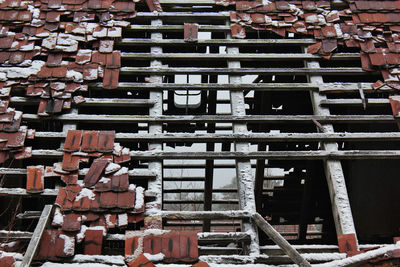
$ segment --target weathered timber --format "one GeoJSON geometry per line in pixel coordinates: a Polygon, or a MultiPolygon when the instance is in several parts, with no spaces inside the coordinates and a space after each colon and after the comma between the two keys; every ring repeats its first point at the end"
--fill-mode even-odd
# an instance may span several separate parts
{"type": "MultiPolygon", "coordinates": [[[[265,151],[243,152],[174,152],[152,151],[131,151],[130,155],[136,159],[146,159],[150,160],[161,159],[259,159],[292,160],[296,159],[301,160],[315,160],[338,159],[396,159],[400,158],[400,150],[343,150],[341,151],[265,151]]],[[[60,158],[63,156],[63,152],[54,150],[33,150],[31,154],[35,157],[50,158],[60,158]]]]}
{"type": "MultiPolygon", "coordinates": [[[[144,122],[195,122],[249,122],[256,123],[260,122],[265,123],[312,123],[312,119],[314,119],[321,123],[396,123],[396,121],[392,115],[275,115],[277,116],[269,115],[198,115],[194,116],[186,115],[180,116],[174,115],[166,116],[162,115],[158,116],[138,115],[102,115],[80,114],[65,114],[48,118],[48,120],[63,121],[74,121],[100,123],[121,123],[144,122]]],[[[22,114],[23,119],[28,121],[45,120],[44,118],[34,114],[22,114]]]]}
{"type": "MultiPolygon", "coordinates": [[[[152,141],[167,142],[174,141],[199,142],[231,142],[235,141],[256,142],[302,142],[325,141],[350,141],[354,142],[381,141],[400,141],[400,132],[380,132],[358,133],[336,132],[333,133],[249,133],[245,134],[225,133],[170,133],[155,134],[143,133],[116,133],[115,139],[118,141],[141,141],[152,141]]],[[[63,139],[67,136],[65,132],[36,132],[35,138],[42,138],[46,139],[50,138],[63,139]]],[[[11,175],[12,173],[11,169],[8,169],[10,173],[11,175]]],[[[2,168],[0,168],[0,175],[2,172],[2,168]]],[[[18,173],[18,168],[14,170],[18,173]]]]}
{"type": "MultiPolygon", "coordinates": [[[[194,43],[190,43],[186,42],[182,39],[170,39],[154,40],[150,39],[130,38],[123,38],[115,43],[120,46],[143,45],[150,45],[154,44],[161,45],[194,45],[198,46],[205,45],[233,45],[237,46],[262,45],[262,46],[269,45],[307,45],[314,44],[316,40],[310,39],[243,39],[198,39],[198,41],[194,43]]],[[[172,25],[172,27],[176,27],[178,25],[172,25]]],[[[200,29],[203,25],[199,25],[200,29]]],[[[134,25],[131,26],[134,27],[134,25]]]]}
{"type": "Polygon", "coordinates": [[[215,75],[219,74],[238,75],[261,74],[268,75],[304,75],[312,73],[312,74],[329,75],[370,75],[374,72],[367,72],[358,67],[322,68],[310,69],[312,68],[207,68],[203,67],[199,68],[183,67],[173,67],[165,68],[161,66],[157,68],[153,67],[123,67],[120,69],[121,75],[142,74],[142,75],[157,74],[204,74],[215,75]]]}
{"type": "MultiPolygon", "coordinates": [[[[163,54],[141,53],[123,52],[121,54],[121,58],[128,59],[140,60],[160,59],[167,60],[165,59],[176,60],[187,60],[188,57],[194,60],[233,60],[233,59],[242,61],[243,60],[308,60],[312,59],[314,60],[321,59],[321,57],[317,55],[301,53],[264,53],[242,53],[237,55],[227,54],[215,54],[193,53],[167,53],[163,54]]],[[[339,53],[332,56],[332,60],[350,60],[359,59],[359,53],[339,53]]]]}
{"type": "Polygon", "coordinates": [[[34,232],[30,241],[22,262],[20,265],[22,267],[29,267],[37,250],[39,246],[40,240],[45,229],[50,219],[51,214],[52,210],[52,205],[45,205],[38,222],[34,232]]]}
{"type": "MultiPolygon", "coordinates": [[[[356,233],[346,186],[344,174],[341,163],[337,158],[326,158],[324,164],[325,174],[329,190],[332,210],[337,235],[356,233]]],[[[321,106],[320,101],[327,99],[326,95],[322,95],[321,93],[315,91],[310,93],[311,100],[313,107],[314,115],[323,115],[328,116],[331,114],[329,108],[321,106]]],[[[326,151],[335,153],[338,152],[338,144],[333,142],[322,142],[322,148],[326,151]]],[[[311,83],[319,84],[323,83],[323,78],[316,73],[314,73],[308,77],[311,83]]],[[[320,64],[316,60],[311,62],[305,62],[306,66],[312,69],[316,69],[320,68],[320,64]]],[[[323,125],[324,132],[330,133],[334,133],[334,126],[328,123],[323,125]]]]}
{"type": "Polygon", "coordinates": [[[290,257],[293,261],[295,263],[302,267],[311,267],[310,263],[301,256],[279,233],[258,213],[253,213],[252,218],[260,229],[266,233],[270,239],[271,239],[290,257]]]}

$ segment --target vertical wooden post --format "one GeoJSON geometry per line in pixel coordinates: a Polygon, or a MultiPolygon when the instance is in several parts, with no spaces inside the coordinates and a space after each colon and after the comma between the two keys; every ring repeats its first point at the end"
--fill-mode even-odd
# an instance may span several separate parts
{"type": "MultiPolygon", "coordinates": [[[[324,162],[325,174],[329,190],[332,208],[333,216],[335,223],[336,231],[337,235],[350,234],[354,234],[356,233],[352,214],[342,167],[340,160],[325,160],[324,162]]],[[[316,115],[327,116],[331,115],[328,107],[324,107],[320,103],[328,98],[316,91],[311,91],[311,97],[314,113],[316,115]]],[[[322,148],[327,151],[338,151],[338,144],[331,142],[322,142],[322,148]]],[[[323,78],[318,75],[310,75],[309,80],[312,84],[318,86],[323,84],[323,78]]],[[[306,62],[306,67],[311,68],[320,68],[319,62],[315,61],[306,62]]],[[[334,129],[332,124],[324,124],[323,126],[326,133],[334,133],[334,129]]]]}
{"type": "MultiPolygon", "coordinates": [[[[236,168],[239,202],[239,209],[251,212],[256,212],[255,196],[254,189],[254,179],[250,160],[236,160],[236,168]]],[[[231,114],[234,116],[245,116],[245,110],[244,95],[242,90],[230,90],[231,106],[231,114]]],[[[251,237],[251,242],[248,251],[251,255],[259,255],[259,249],[258,234],[257,229],[254,223],[243,223],[243,231],[248,231],[251,237]]],[[[233,123],[233,133],[237,133],[244,134],[248,133],[246,123],[239,122],[241,123],[233,123]]],[[[235,142],[235,151],[242,152],[249,152],[249,144],[242,142],[235,142]]],[[[241,76],[229,75],[229,84],[240,85],[242,82],[241,76]]],[[[234,69],[240,69],[241,67],[240,61],[234,60],[228,60],[228,67],[234,69]]],[[[239,55],[239,48],[229,46],[227,49],[227,53],[231,55],[239,55]]],[[[227,38],[229,39],[232,37],[228,34],[227,38]]]]}
{"type": "MultiPolygon", "coordinates": [[[[149,161],[149,169],[155,172],[156,177],[148,182],[148,192],[150,192],[156,197],[153,201],[146,203],[146,208],[152,222],[153,227],[162,227],[162,220],[160,216],[154,217],[151,213],[155,214],[161,211],[162,205],[162,161],[149,161]]],[[[154,102],[154,105],[150,108],[149,113],[150,116],[161,116],[163,111],[163,90],[150,90],[150,100],[154,102]]],[[[149,134],[162,134],[162,123],[149,123],[149,134]]],[[[150,83],[162,84],[162,75],[150,75],[150,83]]],[[[163,148],[161,143],[149,143],[149,150],[154,151],[161,151],[163,148]]],[[[162,33],[158,32],[151,32],[151,40],[160,40],[163,38],[162,33]]],[[[151,46],[151,54],[158,54],[162,53],[162,47],[156,46],[151,46]]],[[[162,68],[162,62],[159,60],[152,60],[150,66],[154,68],[162,68]]],[[[162,19],[154,19],[151,23],[152,26],[162,26],[162,19]]]]}

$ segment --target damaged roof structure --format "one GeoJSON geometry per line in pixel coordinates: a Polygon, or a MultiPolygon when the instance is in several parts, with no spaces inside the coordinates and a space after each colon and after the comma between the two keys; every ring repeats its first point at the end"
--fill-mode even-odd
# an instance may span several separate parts
{"type": "Polygon", "coordinates": [[[400,154],[400,0],[373,1],[341,0],[322,1],[234,0],[0,0],[0,227],[0,266],[72,266],[84,264],[100,266],[223,266],[227,264],[274,266],[400,266],[400,199],[397,189],[400,183],[397,177],[400,154]]]}

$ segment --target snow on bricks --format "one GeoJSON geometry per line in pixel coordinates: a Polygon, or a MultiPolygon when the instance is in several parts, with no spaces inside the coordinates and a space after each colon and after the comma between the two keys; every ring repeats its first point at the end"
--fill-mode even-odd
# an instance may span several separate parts
{"type": "MultiPolygon", "coordinates": [[[[25,147],[25,143],[26,139],[30,139],[34,138],[35,130],[30,130],[25,126],[21,126],[22,112],[16,110],[8,107],[8,101],[9,89],[4,90],[0,90],[0,98],[0,108],[0,164],[5,162],[8,159],[12,157],[15,159],[23,159],[31,157],[32,153],[31,147],[25,147]]],[[[1,87],[1,81],[0,84],[1,87]]]]}
{"type": "Polygon", "coordinates": [[[384,85],[395,90],[400,90],[400,41],[399,37],[400,27],[400,0],[370,1],[346,1],[348,5],[337,10],[332,1],[268,1],[258,0],[254,1],[242,0],[217,0],[215,3],[223,6],[234,5],[236,10],[230,12],[231,30],[233,38],[246,38],[246,29],[251,28],[258,31],[271,31],[282,37],[292,37],[296,34],[300,36],[311,36],[315,38],[316,43],[308,47],[308,53],[318,54],[327,59],[337,50],[338,46],[344,46],[360,50],[362,68],[367,71],[381,71],[384,83],[378,80],[379,88],[372,87],[377,90],[384,85]]]}
{"type": "MultiPolygon", "coordinates": [[[[102,246],[103,238],[109,229],[117,229],[123,231],[131,224],[135,224],[143,221],[145,208],[144,189],[129,182],[128,168],[113,162],[114,156],[121,157],[122,151],[127,150],[114,141],[116,134],[112,131],[88,131],[70,130],[67,134],[64,149],[63,162],[54,164],[54,166],[33,166],[28,168],[28,193],[39,193],[43,188],[43,179],[50,177],[59,177],[67,186],[59,188],[55,203],[56,207],[51,225],[54,229],[49,229],[42,242],[37,258],[58,261],[62,258],[73,256],[76,243],[82,243],[82,247],[85,254],[92,255],[102,254],[102,246]],[[78,164],[83,161],[91,163],[83,178],[79,179],[79,172],[83,172],[78,164]],[[44,252],[40,250],[52,245],[54,252],[44,252]],[[66,253],[61,252],[64,246],[66,253]]],[[[124,162],[129,162],[130,158],[124,162]]]]}
{"type": "Polygon", "coordinates": [[[197,233],[194,231],[171,231],[155,229],[150,229],[143,231],[127,231],[125,237],[125,258],[134,260],[140,258],[141,253],[150,260],[154,262],[175,263],[182,262],[186,263],[197,262],[198,258],[198,246],[197,233]]]}
{"type": "Polygon", "coordinates": [[[5,0],[0,3],[0,90],[11,90],[15,88],[26,88],[26,96],[41,98],[37,113],[41,116],[48,116],[70,110],[73,96],[80,96],[81,92],[87,91],[89,82],[102,81],[105,89],[115,89],[118,85],[120,62],[120,51],[114,51],[114,41],[120,39],[123,27],[127,27],[131,24],[125,20],[136,16],[135,1],[123,0],[100,1],[84,0],[73,1],[65,0],[59,1],[37,0],[17,1],[17,6],[14,0],[5,0]],[[105,60],[99,61],[99,57],[105,60]]]}

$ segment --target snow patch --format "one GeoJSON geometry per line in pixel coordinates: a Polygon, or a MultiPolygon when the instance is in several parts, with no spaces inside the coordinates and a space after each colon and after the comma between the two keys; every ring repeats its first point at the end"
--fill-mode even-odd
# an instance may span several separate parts
{"type": "Polygon", "coordinates": [[[142,208],[144,204],[144,188],[139,186],[139,187],[136,188],[136,192],[135,209],[137,209],[138,210],[142,208]]]}
{"type": "Polygon", "coordinates": [[[60,233],[59,237],[64,240],[64,247],[63,251],[65,255],[69,256],[73,256],[75,251],[75,239],[76,238],[61,234],[60,233]]]}
{"type": "Polygon", "coordinates": [[[77,201],[81,199],[82,198],[87,197],[91,200],[94,200],[95,199],[95,195],[93,191],[87,188],[83,188],[80,192],[78,196],[75,199],[75,201],[77,201]]]}
{"type": "Polygon", "coordinates": [[[144,253],[144,256],[150,261],[155,262],[159,262],[163,260],[165,255],[162,253],[154,254],[144,253]]]}
{"type": "Polygon", "coordinates": [[[111,179],[109,178],[103,177],[97,182],[103,183],[107,183],[111,181],[111,179]]]}

